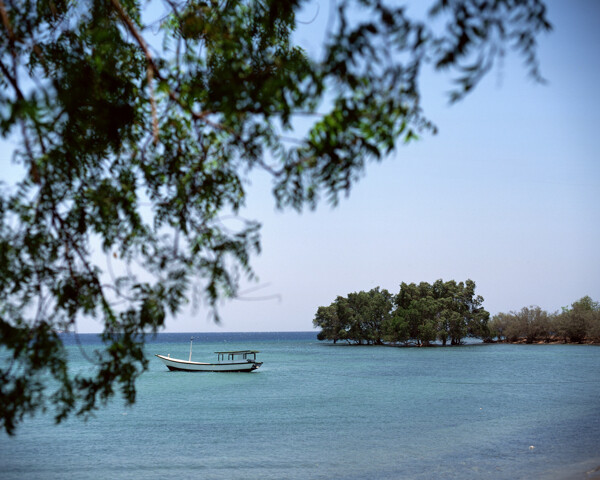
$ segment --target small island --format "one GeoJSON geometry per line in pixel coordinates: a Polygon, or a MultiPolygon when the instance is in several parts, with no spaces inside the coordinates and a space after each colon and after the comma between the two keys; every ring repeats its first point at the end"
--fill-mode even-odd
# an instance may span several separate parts
{"type": "Polygon", "coordinates": [[[478,338],[487,343],[501,342],[516,343],[583,343],[600,344],[600,302],[593,301],[589,296],[585,296],[560,312],[549,313],[538,306],[523,307],[519,312],[499,313],[490,318],[490,314],[482,306],[484,298],[475,294],[476,283],[469,279],[463,282],[449,281],[445,282],[441,279],[432,283],[401,283],[399,292],[395,295],[378,287],[370,290],[351,293],[344,297],[339,296],[328,306],[318,307],[313,323],[315,328],[321,328],[317,339],[360,345],[403,345],[408,346],[461,345],[466,338],[478,338]]]}

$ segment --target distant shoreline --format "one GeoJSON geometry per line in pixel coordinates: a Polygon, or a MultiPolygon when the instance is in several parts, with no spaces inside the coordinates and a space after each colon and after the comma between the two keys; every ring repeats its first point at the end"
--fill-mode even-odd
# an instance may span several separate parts
{"type": "Polygon", "coordinates": [[[443,348],[456,347],[477,346],[498,344],[517,345],[583,345],[600,346],[600,343],[589,340],[584,340],[580,342],[571,342],[560,339],[554,339],[529,341],[525,338],[521,338],[511,341],[505,339],[499,340],[492,340],[469,343],[462,343],[457,345],[434,343],[427,345],[412,343],[383,343],[379,344],[375,343],[349,343],[343,340],[339,340],[336,342],[329,340],[322,341],[326,344],[333,346],[354,346],[361,347],[374,346],[398,348],[443,348]]]}
{"type": "Polygon", "coordinates": [[[486,343],[500,343],[513,344],[536,345],[555,345],[559,344],[570,345],[593,345],[600,346],[600,343],[585,339],[579,342],[574,342],[566,341],[562,339],[551,337],[552,338],[541,340],[529,341],[525,338],[519,338],[519,339],[510,341],[505,339],[501,340],[494,340],[486,343]]]}

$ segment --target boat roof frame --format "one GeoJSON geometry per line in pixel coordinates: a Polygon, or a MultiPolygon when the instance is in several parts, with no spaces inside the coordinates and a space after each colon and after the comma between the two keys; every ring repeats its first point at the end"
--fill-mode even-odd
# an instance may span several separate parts
{"type": "Polygon", "coordinates": [[[236,351],[221,351],[215,352],[213,353],[220,354],[239,354],[237,355],[246,354],[253,354],[260,353],[260,351],[254,350],[240,350],[236,351]]]}

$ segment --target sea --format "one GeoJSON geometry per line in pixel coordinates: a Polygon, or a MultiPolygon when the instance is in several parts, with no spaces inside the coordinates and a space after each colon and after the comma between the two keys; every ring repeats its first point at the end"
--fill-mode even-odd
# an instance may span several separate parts
{"type": "MultiPolygon", "coordinates": [[[[455,347],[412,348],[379,346],[352,346],[318,341],[315,332],[287,332],[283,333],[163,333],[150,340],[146,347],[151,365],[137,383],[137,401],[130,408],[118,396],[86,422],[76,417],[55,426],[51,412],[26,418],[13,438],[0,432],[0,479],[204,479],[208,480],[257,479],[528,479],[563,480],[600,478],[600,347],[587,345],[536,345],[472,344],[455,347]],[[194,335],[193,360],[212,361],[220,350],[257,349],[264,365],[253,373],[200,373],[170,372],[153,354],[188,359],[190,336],[194,335]]],[[[73,371],[94,371],[87,358],[101,345],[98,335],[80,335],[81,346],[70,337],[64,337],[73,371]]]]}

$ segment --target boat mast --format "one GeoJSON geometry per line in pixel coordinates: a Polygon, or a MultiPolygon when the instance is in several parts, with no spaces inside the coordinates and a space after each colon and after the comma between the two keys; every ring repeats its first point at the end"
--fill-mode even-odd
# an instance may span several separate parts
{"type": "Polygon", "coordinates": [[[191,362],[192,353],[192,349],[193,335],[190,340],[190,347],[189,360],[187,360],[191,362]]]}

